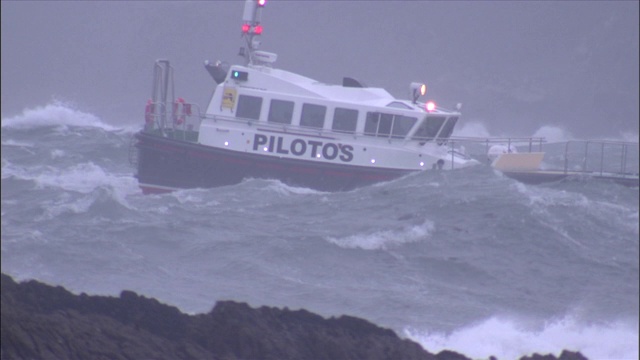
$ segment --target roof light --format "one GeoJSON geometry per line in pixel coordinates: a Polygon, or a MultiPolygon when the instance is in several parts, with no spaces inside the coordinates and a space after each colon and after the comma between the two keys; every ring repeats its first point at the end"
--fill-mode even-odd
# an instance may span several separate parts
{"type": "Polygon", "coordinates": [[[266,0],[257,0],[257,3],[259,7],[264,7],[266,4],[266,0]]]}
{"type": "Polygon", "coordinates": [[[425,109],[429,112],[431,112],[435,110],[436,109],[436,105],[435,102],[431,101],[428,101],[425,105],[425,109]]]}

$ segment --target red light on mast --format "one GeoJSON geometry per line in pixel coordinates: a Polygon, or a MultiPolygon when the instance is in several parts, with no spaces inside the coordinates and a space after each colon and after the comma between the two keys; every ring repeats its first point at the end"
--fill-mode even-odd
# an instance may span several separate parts
{"type": "Polygon", "coordinates": [[[263,29],[264,28],[260,25],[256,25],[254,28],[253,32],[257,35],[260,35],[262,33],[263,29]]]}
{"type": "Polygon", "coordinates": [[[250,29],[250,25],[248,24],[243,24],[242,27],[242,31],[243,33],[247,33],[250,29]]]}
{"type": "Polygon", "coordinates": [[[266,0],[259,0],[257,1],[258,5],[258,6],[263,7],[265,6],[266,2],[266,0]]]}

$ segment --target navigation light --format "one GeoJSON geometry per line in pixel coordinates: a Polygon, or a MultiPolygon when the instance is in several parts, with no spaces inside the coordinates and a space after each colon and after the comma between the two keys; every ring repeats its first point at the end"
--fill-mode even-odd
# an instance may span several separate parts
{"type": "Polygon", "coordinates": [[[266,3],[266,0],[258,0],[257,3],[259,7],[264,7],[266,3]]]}
{"type": "Polygon", "coordinates": [[[435,102],[431,101],[428,101],[425,105],[426,110],[429,112],[431,112],[435,110],[436,109],[436,105],[435,102]]]}
{"type": "Polygon", "coordinates": [[[253,30],[254,34],[259,35],[262,33],[263,29],[264,28],[260,25],[256,25],[253,30]]]}
{"type": "Polygon", "coordinates": [[[245,24],[242,25],[242,32],[244,33],[248,33],[250,29],[250,25],[245,23],[245,24]]]}
{"type": "Polygon", "coordinates": [[[244,71],[233,70],[231,74],[231,77],[236,80],[243,81],[249,80],[248,79],[248,73],[244,71]]]}

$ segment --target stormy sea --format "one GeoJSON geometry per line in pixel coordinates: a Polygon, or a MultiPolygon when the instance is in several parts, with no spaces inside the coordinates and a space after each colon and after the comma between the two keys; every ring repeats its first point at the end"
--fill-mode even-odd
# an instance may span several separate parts
{"type": "Polygon", "coordinates": [[[639,189],[588,179],[528,186],[501,175],[487,166],[410,175],[396,180],[343,193],[329,193],[288,186],[277,181],[249,179],[237,185],[210,189],[183,190],[161,195],[143,195],[137,185],[131,150],[132,136],[140,127],[120,128],[108,124],[99,117],[55,102],[2,119],[2,182],[1,269],[18,281],[34,279],[79,293],[116,296],[126,288],[192,314],[209,312],[217,300],[237,300],[256,306],[303,308],[324,316],[350,315],[364,318],[417,342],[432,353],[448,348],[474,358],[514,359],[534,352],[559,354],[563,349],[580,352],[591,359],[638,359],[639,316],[639,189]]]}

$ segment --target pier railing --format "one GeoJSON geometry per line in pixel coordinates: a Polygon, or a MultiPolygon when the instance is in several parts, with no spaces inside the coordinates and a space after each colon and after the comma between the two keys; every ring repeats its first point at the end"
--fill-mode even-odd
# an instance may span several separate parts
{"type": "MultiPolygon", "coordinates": [[[[565,142],[562,158],[562,170],[566,173],[574,173],[576,172],[603,176],[638,177],[639,169],[639,143],[635,142],[614,141],[608,140],[573,140],[565,142]]],[[[549,161],[555,160],[552,157],[549,161]]]]}

